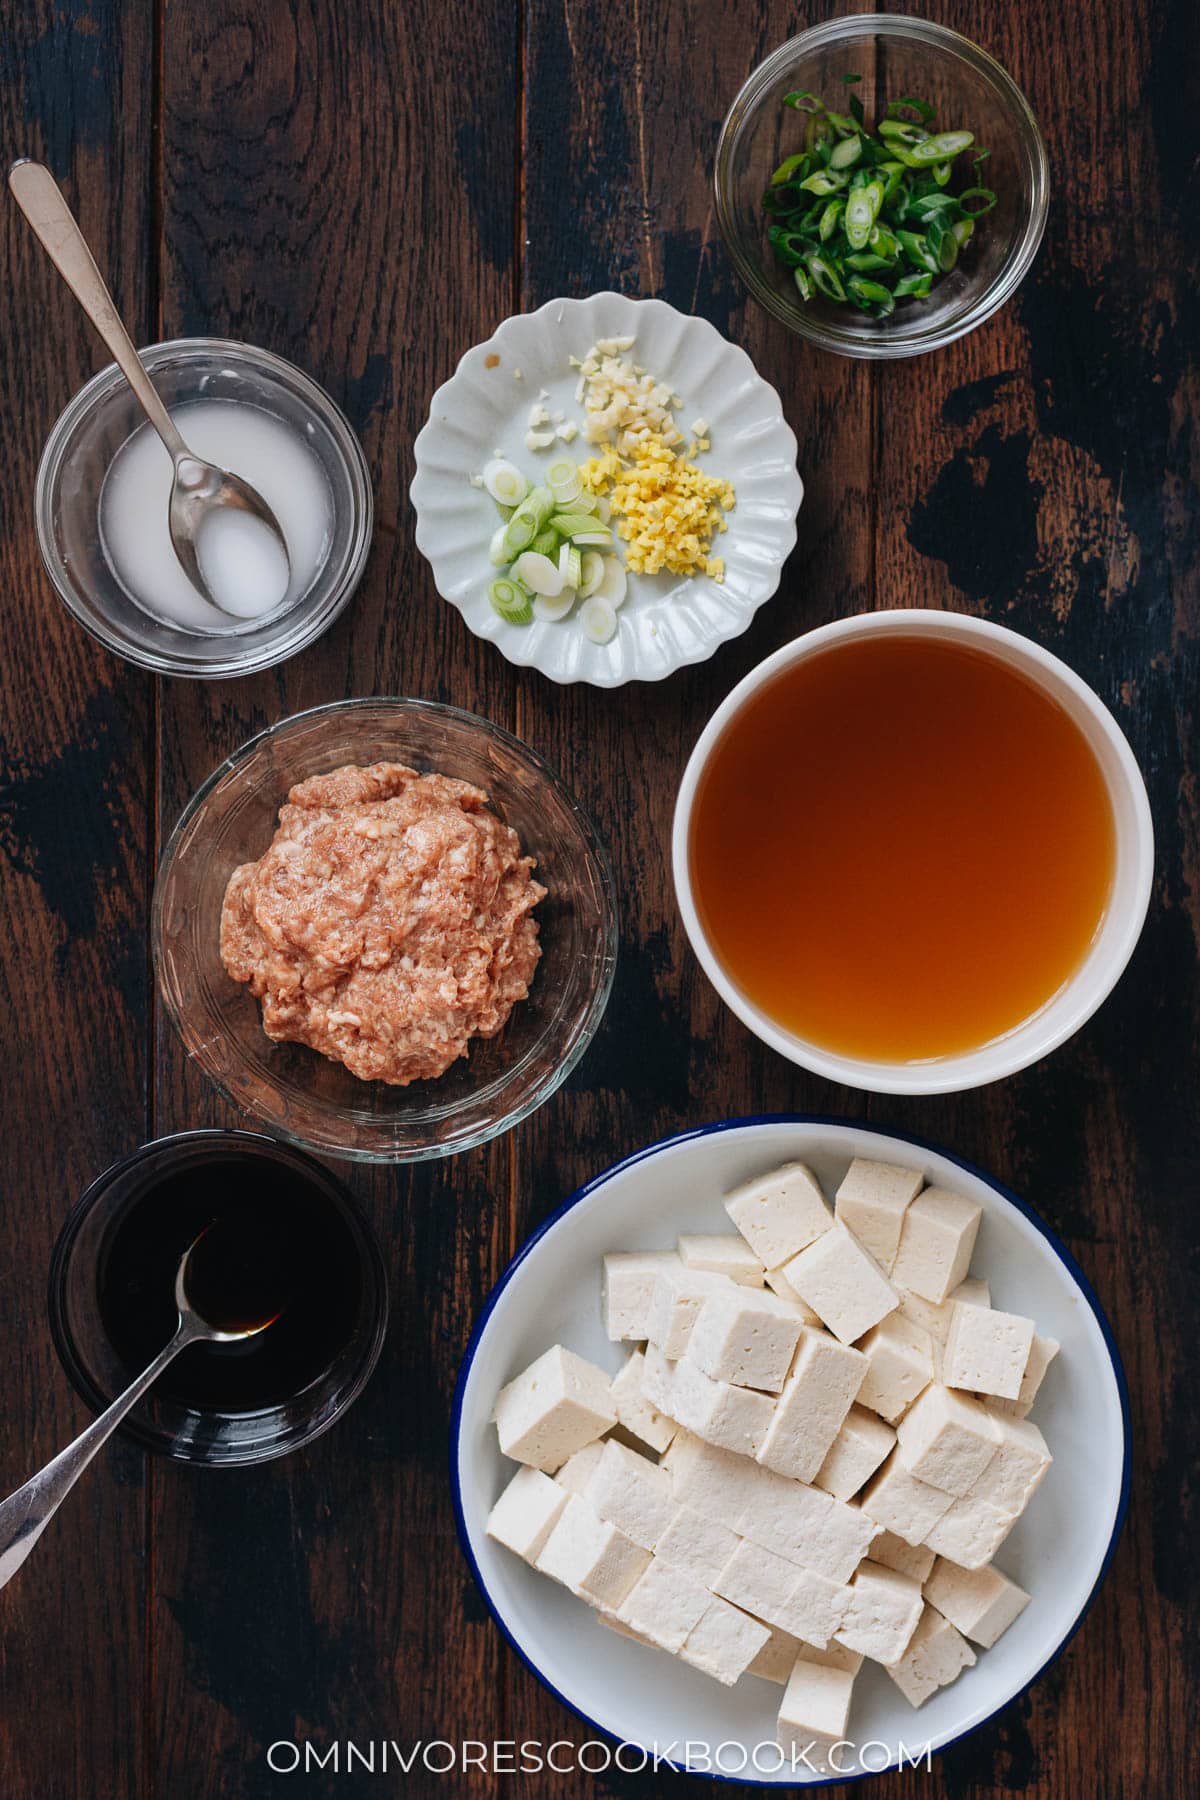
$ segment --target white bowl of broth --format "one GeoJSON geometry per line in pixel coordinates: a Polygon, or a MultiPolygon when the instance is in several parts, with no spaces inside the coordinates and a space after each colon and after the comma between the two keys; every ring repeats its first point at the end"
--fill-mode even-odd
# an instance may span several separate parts
{"type": "Polygon", "coordinates": [[[1145,786],[1129,745],[1108,708],[1065,663],[1005,627],[953,612],[895,609],[843,620],[806,634],[759,665],[730,694],[701,734],[682,779],[673,830],[674,880],[687,934],[709,979],[742,1022],[771,1048],[820,1075],[867,1091],[914,1094],[959,1091],[997,1080],[1042,1059],[1081,1027],[1109,994],[1129,960],[1145,919],[1153,873],[1153,831],[1145,786]]]}

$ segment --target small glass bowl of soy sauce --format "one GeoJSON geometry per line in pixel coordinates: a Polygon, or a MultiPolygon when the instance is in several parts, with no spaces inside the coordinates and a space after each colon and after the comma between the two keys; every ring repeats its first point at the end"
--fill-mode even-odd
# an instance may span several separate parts
{"type": "Polygon", "coordinates": [[[386,1274],[378,1245],[342,1184],[305,1154],[264,1136],[240,1131],[196,1130],[150,1142],[98,1178],[78,1202],[56,1245],[50,1272],[49,1305],[52,1335],[68,1376],[88,1405],[99,1412],[148,1364],[175,1331],[174,1278],[181,1256],[199,1238],[189,1273],[189,1296],[197,1311],[215,1323],[249,1322],[278,1315],[260,1334],[235,1344],[195,1344],[180,1354],[127,1417],[122,1429],[150,1451],[210,1466],[248,1465],[286,1454],[325,1431],[360,1393],[379,1358],[387,1322],[386,1274]]]}

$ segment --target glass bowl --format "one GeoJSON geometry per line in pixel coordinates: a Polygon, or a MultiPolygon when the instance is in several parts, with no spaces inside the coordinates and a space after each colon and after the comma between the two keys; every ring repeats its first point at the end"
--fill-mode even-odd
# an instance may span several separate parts
{"type": "Polygon", "coordinates": [[[86,1403],[98,1414],[140,1373],[123,1359],[103,1326],[100,1290],[110,1248],[131,1207],[164,1178],[231,1156],[269,1161],[320,1192],[343,1225],[361,1281],[349,1334],[322,1374],[288,1400],[253,1411],[237,1412],[196,1408],[172,1397],[166,1378],[137,1402],[120,1429],[148,1449],[178,1460],[212,1466],[245,1466],[286,1454],[324,1432],[361,1392],[376,1364],[384,1341],[388,1310],[386,1274],[379,1247],[344,1187],[330,1172],[296,1150],[261,1135],[238,1131],[197,1129],[150,1142],[100,1176],[83,1195],[65,1225],[54,1250],[49,1281],[49,1311],[52,1336],[67,1375],[86,1403]]]}
{"type": "Polygon", "coordinates": [[[617,915],[610,863],[590,821],[553,771],[534,751],[489,721],[448,706],[418,700],[378,698],[338,702],[295,715],[253,738],[215,771],[187,807],[165,849],[153,898],[151,936],[159,989],[189,1052],[228,1098],[276,1134],[330,1155],[379,1162],[409,1162],[444,1156],[485,1143],[531,1113],[555,1091],[586,1050],[607,1004],[616,965],[617,915]],[[294,783],[348,764],[368,764],[387,759],[466,780],[488,791],[496,815],[516,830],[548,893],[537,909],[542,953],[529,992],[494,1039],[480,1040],[438,1080],[397,1087],[365,1082],[304,1045],[272,1042],[262,1030],[259,1003],[226,973],[219,956],[219,922],[226,885],[236,866],[262,856],[272,839],[280,806],[294,783]]]}
{"type": "Polygon", "coordinates": [[[332,494],[332,532],[325,559],[303,596],[267,619],[203,634],[157,619],[133,602],[110,568],[101,543],[99,513],[102,485],[116,453],[145,418],[115,363],[98,372],[70,402],[50,433],[37,473],[35,508],[39,545],[48,574],[65,606],[94,637],[127,661],[160,673],[203,678],[242,675],[279,664],[315,640],[341,612],[362,576],[371,541],[373,504],[369,473],[361,447],[343,413],[317,384],[287,361],[256,347],[214,339],[176,339],[138,352],[169,408],[195,400],[234,400],[255,405],[294,429],[319,462],[332,494]]]}
{"type": "Polygon", "coordinates": [[[1047,156],[1036,120],[1022,93],[998,62],[964,37],[931,21],[899,15],[868,14],[839,17],[794,37],[761,63],[740,90],[722,126],[715,162],[715,202],[724,241],[740,277],[763,306],[792,330],[820,347],[861,358],[897,358],[934,350],[968,333],[998,310],[1014,293],[1038,250],[1046,221],[1049,193],[1047,156]],[[863,77],[854,89],[871,120],[886,101],[915,95],[933,104],[940,129],[971,129],[978,145],[991,151],[982,181],[999,196],[953,271],[939,280],[927,300],[901,300],[889,319],[875,321],[853,307],[818,298],[802,303],[789,270],[775,267],[760,201],[772,171],[802,143],[804,115],[782,105],[783,96],[796,88],[821,94],[834,108],[844,105],[846,73],[863,77]]]}

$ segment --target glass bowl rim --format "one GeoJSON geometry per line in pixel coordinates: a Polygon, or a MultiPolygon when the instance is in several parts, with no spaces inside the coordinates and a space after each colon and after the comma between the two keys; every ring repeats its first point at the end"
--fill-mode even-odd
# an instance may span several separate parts
{"type": "Polygon", "coordinates": [[[760,62],[739,88],[721,126],[714,161],[713,187],[715,208],[725,248],[740,279],[753,298],[792,332],[820,348],[861,360],[889,360],[932,352],[968,334],[998,311],[1019,287],[1040,247],[1048,216],[1050,190],[1048,158],[1040,127],[1025,95],[1004,66],[986,50],[957,31],[934,21],[906,14],[865,13],[840,15],[793,36],[760,62]],[[742,252],[728,173],[734,147],[746,120],[774,78],[803,54],[867,33],[915,40],[937,46],[987,81],[1016,118],[1033,169],[1027,183],[1030,214],[1021,238],[996,277],[961,314],[935,327],[884,330],[872,338],[858,338],[825,321],[810,320],[801,310],[787,306],[779,292],[764,277],[760,266],[742,252]]]}
{"type": "Polygon", "coordinates": [[[397,696],[364,696],[323,703],[292,714],[259,731],[225,758],[191,796],[163,847],[155,880],[150,913],[150,943],[157,990],[179,1039],[217,1091],[241,1112],[249,1112],[266,1133],[310,1155],[325,1155],[348,1161],[396,1166],[436,1160],[473,1150],[507,1133],[549,1100],[575,1069],[592,1042],[606,1010],[614,984],[619,945],[620,913],[610,856],[590,815],[549,762],[529,744],[492,720],[444,702],[397,696]],[[386,1148],[319,1142],[250,1108],[191,1042],[163,975],[163,880],[193,819],[222,780],[232,774],[262,746],[291,727],[322,717],[348,714],[381,706],[467,725],[515,750],[557,794],[591,853],[598,875],[602,929],[599,969],[575,1042],[549,1075],[517,1103],[453,1142],[435,1141],[415,1148],[404,1146],[386,1148]]]}
{"type": "Polygon", "coordinates": [[[156,1152],[207,1142],[215,1147],[251,1145],[260,1153],[282,1160],[292,1158],[307,1166],[303,1172],[325,1184],[354,1238],[364,1274],[364,1318],[368,1325],[354,1372],[328,1416],[297,1426],[295,1437],[261,1446],[236,1445],[225,1455],[204,1459],[177,1453],[176,1440],[153,1431],[129,1414],[117,1431],[145,1451],[194,1468],[244,1468],[275,1460],[309,1444],[332,1427],[363,1390],[377,1366],[386,1337],[390,1307],[387,1270],[378,1238],[346,1184],[297,1144],[282,1142],[266,1133],[234,1127],[194,1127],[147,1140],[94,1176],[71,1208],[55,1239],[47,1280],[47,1312],[52,1341],[67,1379],[92,1412],[101,1413],[115,1396],[106,1397],[82,1359],[73,1333],[68,1330],[63,1302],[68,1267],[83,1225],[114,1184],[156,1152]]]}
{"type": "Polygon", "coordinates": [[[80,422],[125,381],[115,361],[98,369],[67,402],[53,424],[40,454],[35,480],[34,503],[35,526],[43,567],[59,600],[89,635],[122,660],[157,674],[204,680],[224,679],[260,672],[285,662],[317,640],[343,611],[359,585],[373,543],[374,497],[369,465],[355,430],[333,397],[311,376],[289,360],[256,345],[223,338],[202,336],[168,339],[138,348],[138,357],[151,372],[172,353],[189,352],[243,360],[293,386],[334,437],[353,495],[353,521],[342,573],[319,606],[307,613],[311,598],[281,616],[281,628],[293,621],[293,635],[261,646],[255,653],[237,652],[238,638],[231,638],[228,656],[202,664],[185,652],[164,652],[129,642],[110,627],[98,610],[90,610],[62,574],[52,526],[52,497],[58,490],[66,448],[80,422]]]}

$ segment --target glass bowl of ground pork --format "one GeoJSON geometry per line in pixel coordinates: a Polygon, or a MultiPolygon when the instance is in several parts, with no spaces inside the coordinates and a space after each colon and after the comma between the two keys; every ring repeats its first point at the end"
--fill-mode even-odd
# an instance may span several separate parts
{"type": "Polygon", "coordinates": [[[451,1155],[500,1135],[543,1103],[575,1067],[598,1027],[613,984],[618,917],[610,862],[589,818],[544,759],[505,730],[459,709],[420,700],[378,698],[344,701],[295,715],[258,734],[213,772],[186,808],[164,851],[153,901],[151,935],[159,991],[189,1053],[226,1097],[276,1135],[329,1155],[374,1162],[409,1162],[451,1155]]]}

